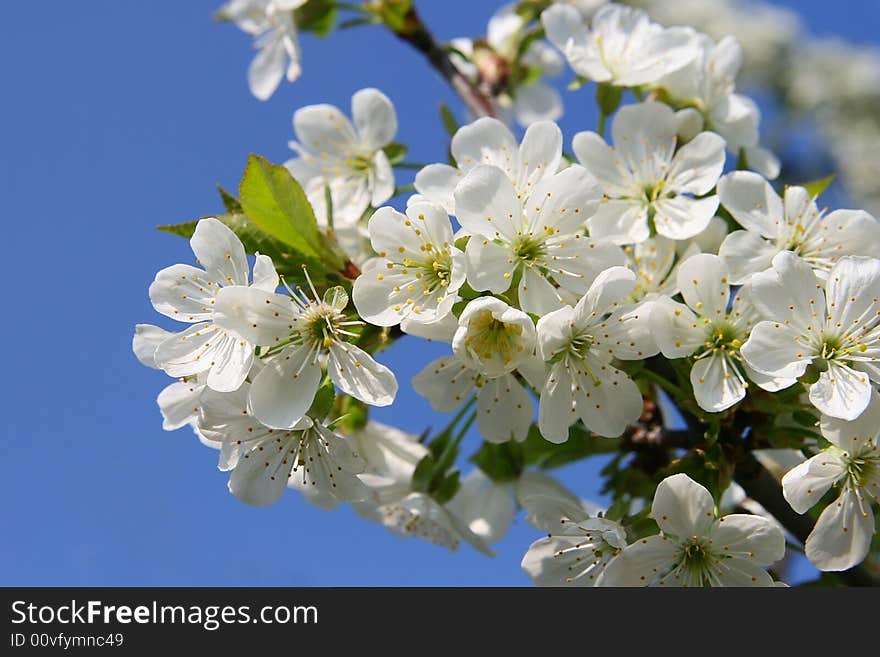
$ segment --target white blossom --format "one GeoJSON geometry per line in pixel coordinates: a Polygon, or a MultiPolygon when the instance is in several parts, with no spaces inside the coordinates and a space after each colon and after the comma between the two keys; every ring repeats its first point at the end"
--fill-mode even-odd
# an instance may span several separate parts
{"type": "Polygon", "coordinates": [[[854,420],[865,410],[871,397],[872,383],[880,383],[880,260],[853,256],[841,258],[831,269],[825,282],[817,278],[809,263],[789,251],[782,251],[773,258],[772,268],[751,278],[752,299],[758,309],[769,319],[756,324],[740,352],[753,369],[771,376],[794,379],[802,376],[811,363],[820,371],[817,381],[809,385],[809,400],[822,413],[845,420],[854,420]]]}
{"type": "Polygon", "coordinates": [[[258,51],[248,70],[248,80],[252,94],[260,100],[266,100],[272,96],[285,75],[291,83],[301,75],[301,55],[297,28],[293,12],[309,0],[232,0],[219,9],[219,15],[232,21],[241,29],[254,37],[254,46],[258,51]]]}
{"type": "Polygon", "coordinates": [[[739,170],[722,177],[718,184],[718,195],[722,204],[743,228],[728,235],[720,247],[719,254],[729,266],[732,284],[743,284],[754,274],[770,268],[774,256],[781,251],[789,250],[808,262],[818,276],[825,278],[832,267],[842,256],[853,255],[871,256],[880,253],[880,222],[864,211],[850,210],[837,210],[828,214],[817,207],[814,199],[804,187],[786,186],[782,199],[760,175],[739,170]]]}
{"type": "Polygon", "coordinates": [[[337,107],[327,104],[311,105],[298,109],[293,116],[293,125],[297,140],[288,143],[298,155],[284,164],[303,187],[320,225],[329,227],[332,214],[333,229],[341,234],[355,230],[355,224],[369,207],[378,207],[393,196],[395,186],[394,175],[389,159],[383,149],[393,141],[398,126],[395,108],[389,98],[375,88],[364,88],[353,94],[351,103],[352,123],[337,107]],[[328,188],[332,208],[326,202],[328,188]]]}
{"type": "Polygon", "coordinates": [[[840,494],[823,510],[805,544],[805,554],[816,567],[824,571],[846,570],[860,564],[868,554],[875,530],[874,512],[872,506],[880,500],[880,394],[873,390],[868,408],[854,421],[849,422],[825,415],[821,419],[821,433],[832,445],[789,471],[782,479],[784,497],[796,512],[804,513],[816,505],[833,486],[839,486],[840,494]]]}
{"type": "Polygon", "coordinates": [[[707,195],[714,187],[721,175],[724,163],[724,140],[715,133],[703,132],[677,150],[676,121],[674,112],[667,105],[657,102],[646,102],[620,108],[612,123],[613,147],[609,146],[602,137],[592,131],[575,134],[572,147],[578,160],[601,183],[605,198],[588,222],[590,234],[594,239],[608,239],[620,244],[643,242],[655,232],[671,239],[681,240],[696,236],[707,227],[714,215],[719,203],[716,195],[707,195]]]}
{"type": "Polygon", "coordinates": [[[252,287],[248,288],[248,265],[244,248],[235,234],[216,218],[206,218],[199,221],[190,242],[192,249],[203,269],[183,264],[173,265],[158,272],[149,290],[151,302],[158,312],[175,320],[192,324],[189,328],[162,341],[153,353],[154,363],[172,377],[188,377],[207,372],[206,384],[213,389],[223,392],[236,390],[242,383],[250,370],[254,359],[254,344],[235,330],[217,324],[217,298],[221,291],[235,288],[260,293],[272,292],[278,285],[278,277],[270,258],[258,254],[254,266],[252,287]]]}
{"type": "Polygon", "coordinates": [[[456,215],[454,194],[455,188],[468,172],[482,164],[495,166],[506,174],[518,194],[525,195],[546,176],[554,175],[560,167],[562,155],[562,135],[558,125],[548,121],[539,121],[529,126],[520,145],[507,125],[495,118],[483,117],[459,129],[451,140],[450,151],[457,165],[430,164],[419,171],[414,182],[415,188],[420,195],[443,206],[449,214],[456,215]]]}
{"type": "Polygon", "coordinates": [[[444,210],[433,203],[421,202],[408,206],[405,215],[389,207],[380,208],[369,220],[369,230],[372,247],[379,255],[364,264],[361,274],[355,282],[352,296],[359,315],[369,323],[380,326],[393,326],[407,319],[423,323],[430,323],[441,319],[450,313],[458,291],[465,281],[465,265],[464,254],[454,246],[452,226],[444,210]]]}
{"type": "Polygon", "coordinates": [[[737,75],[742,65],[742,49],[734,37],[727,37],[716,43],[708,36],[700,34],[694,36],[694,44],[700,54],[686,66],[668,75],[659,83],[674,101],[677,106],[683,105],[695,108],[701,113],[706,127],[726,139],[728,149],[737,154],[744,149],[747,162],[750,167],[772,179],[779,175],[780,163],[769,151],[758,146],[760,114],[757,104],[751,99],[735,92],[737,75]]]}
{"type": "MultiPolygon", "coordinates": [[[[202,393],[206,388],[207,373],[203,372],[197,375],[182,377],[162,390],[156,400],[163,418],[163,430],[172,431],[194,422],[198,415],[202,393]]],[[[152,325],[138,324],[135,328],[133,343],[133,350],[141,364],[154,369],[159,369],[155,361],[155,351],[160,343],[174,336],[173,333],[152,325]]]]}
{"type": "Polygon", "coordinates": [[[635,274],[624,267],[613,267],[600,274],[574,308],[568,305],[542,317],[537,324],[538,352],[549,365],[549,373],[540,395],[539,428],[545,439],[558,443],[567,440],[569,426],[580,418],[588,430],[606,437],[618,437],[628,425],[636,421],[642,413],[642,396],[636,384],[623,372],[612,365],[612,358],[631,360],[646,358],[657,351],[650,335],[645,317],[640,317],[638,310],[620,312],[620,302],[631,293],[635,285],[635,274]]]}
{"type": "Polygon", "coordinates": [[[248,409],[249,384],[245,383],[239,390],[229,393],[206,392],[203,396],[198,422],[199,431],[212,440],[223,443],[226,454],[226,469],[230,469],[229,490],[243,502],[256,506],[268,506],[278,501],[287,486],[298,488],[306,495],[344,500],[361,500],[368,494],[366,488],[357,475],[364,470],[364,462],[354,449],[351,442],[335,433],[327,426],[307,416],[302,417],[294,426],[286,430],[273,429],[260,422],[248,409]]]}
{"type": "Polygon", "coordinates": [[[585,515],[581,518],[566,520],[564,530],[540,539],[531,544],[521,563],[522,568],[531,578],[536,586],[595,586],[607,566],[626,545],[626,532],[619,523],[600,517],[589,517],[585,515]]]}
{"type": "Polygon", "coordinates": [[[718,256],[707,254],[696,254],[684,261],[678,270],[677,280],[685,305],[666,298],[652,306],[651,322],[655,331],[655,339],[663,355],[670,359],[690,357],[694,360],[690,375],[695,398],[700,407],[710,412],[719,412],[731,407],[745,397],[749,379],[760,383],[765,387],[779,389],[793,385],[794,379],[773,380],[752,370],[742,359],[740,349],[752,326],[762,318],[749,300],[749,289],[741,289],[730,305],[730,282],[726,266],[718,256]]]}
{"type": "Polygon", "coordinates": [[[467,280],[475,290],[488,290],[497,294],[506,292],[518,277],[516,290],[521,308],[527,312],[541,315],[558,308],[561,303],[574,303],[588,288],[597,274],[607,268],[624,263],[623,252],[613,245],[586,237],[584,227],[586,218],[594,213],[600,197],[599,188],[582,167],[573,166],[547,177],[520,194],[503,170],[491,165],[481,165],[471,170],[455,189],[455,202],[458,220],[471,235],[466,248],[467,280]]]}
{"type": "Polygon", "coordinates": [[[593,15],[591,30],[586,27],[579,11],[573,6],[556,3],[542,13],[541,20],[549,40],[562,51],[575,73],[592,81],[628,87],[655,83],[665,75],[682,67],[699,55],[694,41],[693,31],[685,28],[665,28],[651,21],[643,11],[612,3],[601,8],[593,15]]]}
{"type": "Polygon", "coordinates": [[[218,324],[242,335],[255,344],[271,348],[264,354],[265,366],[254,378],[249,400],[250,407],[261,422],[278,429],[290,429],[297,425],[312,403],[322,378],[321,357],[327,357],[327,373],[335,385],[344,392],[366,403],[377,406],[385,406],[392,403],[397,391],[397,381],[389,369],[375,361],[370,354],[343,338],[357,336],[348,329],[363,324],[358,320],[348,320],[343,312],[348,303],[348,296],[341,287],[329,288],[320,301],[317,292],[311,285],[312,298],[299,288],[289,296],[243,287],[224,289],[217,297],[216,313],[218,324]]]}
{"type": "Polygon", "coordinates": [[[625,548],[605,569],[599,582],[599,586],[773,586],[773,580],[764,568],[784,557],[785,541],[782,531],[770,521],[762,517],[745,514],[732,514],[716,519],[713,512],[714,502],[708,490],[683,473],[665,478],[657,487],[650,515],[660,527],[662,533],[637,540],[625,548]]]}

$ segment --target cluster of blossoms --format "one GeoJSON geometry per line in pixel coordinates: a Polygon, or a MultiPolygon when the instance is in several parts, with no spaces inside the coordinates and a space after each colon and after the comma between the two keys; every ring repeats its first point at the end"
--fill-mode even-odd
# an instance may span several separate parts
{"type": "MultiPolygon", "coordinates": [[[[231,493],[248,504],[271,505],[291,486],[322,507],[350,501],[359,514],[403,536],[416,536],[454,550],[462,540],[488,555],[523,508],[529,525],[548,534],[529,547],[521,566],[537,585],[773,586],[780,583],[768,571],[787,554],[783,527],[757,503],[740,499],[728,514],[721,494],[735,490],[729,477],[698,481],[707,472],[737,469],[715,446],[750,455],[753,432],[790,432],[793,419],[807,424],[782,476],[780,492],[796,514],[819,506],[821,515],[804,543],[805,556],[821,571],[844,571],[860,564],[870,553],[880,478],[880,222],[865,211],[820,208],[810,187],[789,185],[779,194],[769,181],[779,174],[779,162],[758,143],[758,106],[734,90],[742,53],[734,39],[715,41],[691,28],[660,26],[639,10],[598,2],[535,3],[536,19],[581,81],[598,83],[600,130],[573,134],[568,157],[561,129],[528,104],[529,93],[555,103],[534,78],[506,80],[509,104],[526,129],[521,141],[499,118],[482,117],[458,129],[450,140],[449,161],[420,168],[404,208],[381,205],[397,195],[390,151],[398,123],[392,101],[375,89],[362,89],[352,98],[352,121],[329,104],[301,108],[294,116],[296,158],[275,172],[312,207],[314,234],[338,242],[352,262],[314,284],[307,266],[280,277],[270,256],[254,253],[252,273],[234,221],[204,218],[192,229],[191,246],[201,268],[180,264],[161,270],[149,290],[156,311],[192,326],[177,334],[147,324],[137,326],[133,348],[140,361],[178,379],[158,396],[166,430],[190,424],[203,442],[218,449],[231,493]],[[524,455],[541,453],[545,462],[585,442],[663,436],[673,422],[652,416],[657,408],[677,408],[702,435],[662,467],[644,471],[648,492],[614,488],[615,502],[606,512],[584,502],[524,455]],[[393,373],[373,358],[381,346],[404,335],[448,344],[447,354],[425,365],[411,385],[437,412],[457,414],[431,441],[364,418],[369,406],[392,405],[399,385],[393,373]],[[484,441],[472,460],[477,466],[461,479],[454,465],[463,439],[474,423],[484,441]],[[618,108],[626,90],[638,101],[618,108]]],[[[489,59],[521,65],[523,50],[544,72],[560,63],[559,56],[525,35],[531,20],[508,6],[491,20],[488,42],[457,43],[458,68],[484,82],[489,59]]],[[[229,3],[226,14],[269,30],[249,12],[258,4],[269,18],[286,3],[229,3]]],[[[256,227],[264,226],[264,206],[248,204],[243,180],[241,210],[256,227]]]]}

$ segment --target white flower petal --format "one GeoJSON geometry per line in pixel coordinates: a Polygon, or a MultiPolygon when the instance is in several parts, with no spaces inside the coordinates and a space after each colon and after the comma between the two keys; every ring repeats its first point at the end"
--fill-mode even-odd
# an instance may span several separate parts
{"type": "Polygon", "coordinates": [[[186,381],[180,381],[171,384],[162,390],[157,398],[157,402],[163,417],[163,429],[167,431],[175,430],[195,420],[199,412],[201,395],[205,388],[204,384],[186,381]]]}
{"type": "Polygon", "coordinates": [[[414,389],[421,395],[427,398],[435,410],[442,413],[448,413],[459,407],[469,395],[474,385],[476,373],[464,366],[456,356],[447,356],[435,360],[428,364],[412,381],[414,389]]]}
{"type": "Polygon", "coordinates": [[[268,43],[256,54],[248,68],[248,80],[251,92],[258,100],[266,100],[270,98],[279,85],[284,76],[287,54],[283,42],[279,39],[273,39],[268,43]]]}
{"type": "Polygon", "coordinates": [[[450,148],[456,163],[461,170],[467,172],[479,164],[487,164],[496,166],[501,169],[513,180],[517,177],[518,144],[510,130],[498,119],[483,117],[459,129],[453,137],[450,148]]]}
{"type": "Polygon", "coordinates": [[[645,586],[649,584],[674,566],[676,553],[678,546],[674,541],[659,535],[655,535],[640,539],[628,546],[607,565],[597,583],[598,586],[615,587],[622,587],[645,586]]]}
{"type": "Polygon", "coordinates": [[[417,192],[432,201],[439,204],[450,214],[455,214],[454,190],[459,181],[463,179],[464,175],[459,169],[445,164],[429,164],[417,173],[414,181],[414,185],[417,192]]]}
{"type": "Polygon", "coordinates": [[[653,304],[651,311],[651,320],[657,345],[665,356],[672,359],[689,356],[705,343],[705,330],[699,323],[697,318],[691,310],[684,305],[665,297],[653,304]]]}
{"type": "Polygon", "coordinates": [[[859,500],[857,492],[847,489],[822,512],[805,545],[805,554],[818,569],[824,571],[839,571],[846,570],[861,563],[867,556],[874,533],[874,516],[865,499],[859,500]],[[865,511],[861,510],[864,504],[865,511]]]}
{"type": "Polygon", "coordinates": [[[190,242],[192,249],[200,264],[204,267],[208,277],[222,285],[248,285],[248,265],[245,250],[235,233],[219,220],[209,217],[199,221],[190,242]]]}
{"type": "Polygon", "coordinates": [[[595,214],[589,218],[588,223],[590,236],[596,240],[607,241],[617,244],[637,244],[650,238],[650,230],[648,222],[648,211],[641,202],[627,199],[610,199],[600,203],[595,214]]]}
{"type": "Polygon", "coordinates": [[[522,203],[518,200],[513,184],[505,172],[495,166],[479,165],[471,170],[457,186],[454,193],[457,216],[462,227],[475,235],[482,235],[491,239],[503,237],[510,241],[515,240],[522,220],[522,203]]]}
{"type": "Polygon", "coordinates": [[[546,383],[541,392],[539,407],[539,428],[542,435],[546,440],[555,443],[564,443],[568,438],[569,428],[577,417],[573,409],[572,382],[571,378],[563,363],[557,363],[551,369],[546,383]]]}
{"type": "Polygon", "coordinates": [[[477,392],[477,421],[481,435],[490,442],[499,443],[511,440],[522,441],[526,439],[534,413],[534,406],[530,396],[511,374],[506,374],[500,377],[486,380],[477,392]]]}
{"type": "Polygon", "coordinates": [[[743,399],[746,394],[746,383],[734,360],[727,355],[715,353],[709,356],[703,357],[694,364],[690,374],[690,381],[694,390],[695,399],[701,408],[710,412],[719,412],[729,408],[743,399]]]}
{"type": "Polygon", "coordinates": [[[181,322],[199,322],[210,320],[212,316],[213,299],[219,285],[201,269],[186,264],[176,264],[159,271],[149,289],[149,296],[154,308],[161,314],[181,322]]]}
{"type": "Polygon", "coordinates": [[[715,549],[720,549],[723,554],[746,559],[758,566],[767,566],[782,559],[785,555],[785,538],[778,524],[759,516],[747,514],[730,514],[721,518],[713,525],[709,535],[715,549]]]}
{"type": "Polygon", "coordinates": [[[579,374],[575,379],[580,389],[575,395],[577,413],[586,427],[598,435],[611,438],[620,436],[628,426],[638,420],[643,410],[643,399],[637,385],[624,373],[609,365],[605,365],[594,359],[585,363],[592,376],[579,374]]]}
{"type": "Polygon", "coordinates": [[[375,361],[372,356],[355,345],[348,343],[335,342],[329,347],[328,374],[336,386],[346,393],[368,404],[375,406],[387,406],[392,403],[399,387],[392,371],[375,361]]]}
{"type": "Polygon", "coordinates": [[[677,276],[678,286],[685,301],[699,316],[714,320],[726,316],[730,295],[728,272],[724,263],[719,257],[711,254],[696,254],[687,259],[679,266],[677,276]]]}
{"type": "Polygon", "coordinates": [[[337,107],[327,104],[317,104],[303,107],[297,110],[293,117],[293,126],[298,141],[313,154],[325,154],[343,159],[347,158],[347,151],[357,140],[355,131],[349,120],[337,107]]]}
{"type": "Polygon", "coordinates": [[[815,505],[831,487],[837,481],[845,475],[846,467],[842,460],[835,454],[823,451],[823,452],[799,464],[785,474],[782,479],[783,495],[795,512],[803,514],[815,505]]]}
{"type": "Polygon", "coordinates": [[[658,234],[677,240],[688,239],[696,236],[708,226],[718,207],[718,197],[713,195],[705,198],[696,199],[685,196],[678,196],[670,198],[664,198],[654,202],[653,206],[655,211],[654,220],[658,234]]]}
{"type": "Polygon", "coordinates": [[[156,326],[147,324],[138,324],[135,328],[132,344],[133,351],[138,360],[144,365],[154,369],[158,369],[155,359],[155,352],[159,344],[175,334],[171,332],[156,326]]]}
{"type": "Polygon", "coordinates": [[[703,132],[679,149],[672,161],[667,178],[670,188],[679,193],[688,193],[696,195],[703,195],[710,191],[716,184],[723,170],[725,159],[725,141],[717,134],[710,132],[703,132]]]}
{"type": "Polygon", "coordinates": [[[810,386],[809,398],[812,404],[824,414],[845,420],[855,420],[864,412],[870,402],[873,387],[868,377],[865,373],[858,371],[834,361],[827,361],[828,369],[820,373],[818,381],[810,386]]]}
{"type": "Polygon", "coordinates": [[[860,452],[872,441],[876,441],[880,433],[880,394],[876,390],[872,390],[869,404],[865,411],[853,421],[847,421],[825,415],[821,418],[821,434],[832,443],[849,454],[856,454],[860,452]]]}
{"type": "Polygon", "coordinates": [[[355,93],[352,98],[352,116],[362,148],[370,150],[378,150],[389,144],[394,138],[397,132],[398,125],[396,112],[393,104],[387,96],[374,88],[364,88],[355,93]]]}
{"type": "Polygon", "coordinates": [[[798,341],[799,335],[793,328],[781,323],[765,321],[758,323],[752,330],[748,339],[739,352],[749,365],[758,372],[783,378],[797,378],[801,376],[810,362],[810,355],[803,344],[798,341]]]}
{"type": "Polygon", "coordinates": [[[772,265],[772,258],[780,251],[773,243],[765,239],[758,233],[746,230],[739,230],[727,235],[720,247],[718,253],[728,268],[730,283],[734,285],[739,285],[748,281],[752,275],[769,269],[772,265]]]}
{"type": "Polygon", "coordinates": [[[745,171],[737,171],[726,175],[718,182],[718,194],[722,204],[731,214],[737,222],[747,230],[771,239],[779,236],[783,227],[783,201],[765,179],[756,173],[745,171]]]}
{"type": "Polygon", "coordinates": [[[664,533],[687,540],[693,536],[705,536],[715,521],[713,513],[714,501],[708,490],[685,474],[679,473],[666,478],[657,486],[652,506],[651,515],[664,533]]]}
{"type": "Polygon", "coordinates": [[[265,291],[254,287],[233,286],[221,289],[217,295],[214,310],[214,322],[220,327],[241,336],[247,341],[260,346],[272,346],[278,344],[289,336],[295,322],[295,307],[290,297],[265,291]]]}
{"type": "Polygon", "coordinates": [[[273,428],[286,429],[293,427],[301,420],[312,403],[320,383],[322,373],[313,351],[307,347],[296,349],[286,349],[272,359],[267,360],[264,367],[254,379],[250,390],[249,405],[257,419],[264,424],[273,428]]]}

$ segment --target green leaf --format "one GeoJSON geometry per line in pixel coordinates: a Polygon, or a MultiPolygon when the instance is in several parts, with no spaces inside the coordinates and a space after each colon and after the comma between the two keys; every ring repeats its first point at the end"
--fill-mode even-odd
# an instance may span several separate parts
{"type": "Polygon", "coordinates": [[[310,0],[302,6],[294,10],[294,19],[299,30],[314,33],[321,37],[326,36],[331,32],[335,23],[337,8],[335,0],[310,0]]]}
{"type": "Polygon", "coordinates": [[[312,418],[319,421],[325,420],[332,410],[334,405],[336,394],[334,385],[329,378],[322,383],[317,392],[310,408],[307,413],[312,418]]]}
{"type": "Polygon", "coordinates": [[[320,231],[311,206],[302,188],[285,167],[273,164],[262,157],[251,154],[239,188],[240,203],[247,217],[260,229],[304,255],[322,262],[330,269],[341,270],[345,263],[344,257],[334,250],[328,240],[320,231]]]}
{"type": "Polygon", "coordinates": [[[242,208],[237,199],[218,184],[217,188],[225,209],[228,214],[242,214],[243,212],[242,208]]]}
{"type": "Polygon", "coordinates": [[[814,428],[817,426],[819,421],[817,417],[811,413],[803,410],[796,410],[791,414],[794,421],[803,426],[814,428]]]}
{"type": "Polygon", "coordinates": [[[392,142],[383,149],[389,161],[393,165],[402,161],[406,155],[408,150],[404,144],[392,142]]]}
{"type": "Polygon", "coordinates": [[[471,461],[477,465],[491,480],[498,482],[509,482],[518,479],[524,468],[524,456],[522,444],[512,441],[499,444],[484,442],[478,451],[471,457],[471,461]]]}
{"type": "Polygon", "coordinates": [[[454,115],[449,107],[444,103],[440,103],[439,110],[440,108],[441,119],[443,126],[447,134],[451,137],[455,135],[459,128],[459,125],[454,115]]]}
{"type": "Polygon", "coordinates": [[[454,498],[460,487],[460,473],[456,471],[443,479],[432,494],[433,498],[440,504],[445,504],[454,498]]]}
{"type": "MultiPolygon", "coordinates": [[[[317,285],[323,285],[327,282],[328,272],[320,261],[306,257],[292,249],[287,245],[262,231],[243,214],[214,215],[232,230],[241,241],[247,253],[252,254],[259,253],[270,257],[277,271],[289,282],[304,282],[302,265],[307,264],[312,281],[317,285]]],[[[161,231],[187,238],[191,237],[195,230],[198,220],[178,224],[157,226],[161,231]]]]}
{"type": "Polygon", "coordinates": [[[413,472],[411,484],[414,491],[421,492],[427,492],[429,488],[431,480],[433,476],[436,463],[434,457],[429,454],[422,458],[416,466],[413,472]]]}
{"type": "Polygon", "coordinates": [[[547,469],[557,467],[586,458],[593,455],[610,453],[616,451],[619,446],[619,441],[612,439],[600,437],[591,434],[580,424],[572,425],[569,431],[569,437],[566,442],[559,444],[552,443],[543,438],[537,426],[533,424],[530,428],[526,439],[522,444],[524,463],[547,469]]]}
{"type": "Polygon", "coordinates": [[[833,182],[836,178],[836,173],[829,174],[830,175],[820,179],[805,183],[802,185],[814,199],[823,193],[833,182]]]}
{"type": "Polygon", "coordinates": [[[617,108],[620,104],[622,97],[623,88],[603,83],[597,86],[596,95],[597,102],[602,113],[606,116],[610,116],[617,108]]]}

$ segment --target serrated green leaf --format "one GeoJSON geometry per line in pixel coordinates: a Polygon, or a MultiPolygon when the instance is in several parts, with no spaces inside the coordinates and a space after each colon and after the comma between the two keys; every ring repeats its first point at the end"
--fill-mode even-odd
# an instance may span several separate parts
{"type": "Polygon", "coordinates": [[[394,142],[389,144],[383,149],[389,161],[393,165],[399,163],[405,158],[408,150],[404,144],[394,142]]]}
{"type": "Polygon", "coordinates": [[[326,237],[320,232],[313,210],[302,188],[285,167],[273,164],[261,156],[251,154],[239,188],[239,201],[247,217],[260,229],[304,255],[323,263],[326,269],[341,270],[344,266],[344,259],[331,248],[326,237]]]}
{"type": "Polygon", "coordinates": [[[243,214],[243,209],[237,199],[218,184],[217,187],[219,193],[225,209],[228,214],[243,214]]]}
{"type": "Polygon", "coordinates": [[[836,173],[829,174],[830,175],[820,179],[805,183],[802,185],[814,199],[823,193],[833,182],[836,178],[836,173]]]}
{"type": "Polygon", "coordinates": [[[818,424],[819,420],[815,415],[803,410],[794,410],[791,417],[799,424],[805,427],[815,428],[818,424]]]}
{"type": "Polygon", "coordinates": [[[311,32],[321,37],[326,36],[332,31],[336,20],[337,8],[335,0],[310,0],[302,6],[294,10],[294,18],[297,28],[301,31],[311,32]]]}

